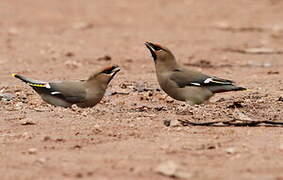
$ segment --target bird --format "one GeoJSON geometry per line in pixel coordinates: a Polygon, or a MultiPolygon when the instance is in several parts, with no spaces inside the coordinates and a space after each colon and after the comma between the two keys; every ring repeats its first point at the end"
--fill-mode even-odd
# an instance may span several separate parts
{"type": "Polygon", "coordinates": [[[79,107],[83,108],[92,107],[96,105],[96,104],[100,102],[104,95],[108,85],[113,78],[120,70],[119,66],[114,65],[99,69],[90,76],[87,80],[69,81],[59,81],[49,82],[41,81],[30,79],[18,74],[12,74],[12,76],[21,80],[30,86],[41,96],[42,100],[46,102],[55,106],[59,106],[67,108],[75,104],[79,107]]]}
{"type": "Polygon", "coordinates": [[[184,101],[189,105],[198,105],[204,103],[216,93],[231,91],[239,91],[246,90],[246,88],[235,85],[233,81],[212,76],[204,74],[198,71],[188,67],[186,67],[178,63],[173,53],[168,48],[155,43],[145,42],[145,45],[149,50],[154,61],[156,72],[157,78],[160,86],[162,90],[175,100],[184,101]]]}

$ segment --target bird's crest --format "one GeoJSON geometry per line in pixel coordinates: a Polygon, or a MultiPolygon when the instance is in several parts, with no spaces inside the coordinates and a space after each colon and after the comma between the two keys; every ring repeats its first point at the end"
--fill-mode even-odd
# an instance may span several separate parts
{"type": "Polygon", "coordinates": [[[102,73],[109,74],[111,74],[115,71],[119,71],[119,67],[117,66],[106,66],[108,67],[101,68],[96,71],[90,76],[88,80],[90,80],[94,79],[98,75],[102,73]]]}

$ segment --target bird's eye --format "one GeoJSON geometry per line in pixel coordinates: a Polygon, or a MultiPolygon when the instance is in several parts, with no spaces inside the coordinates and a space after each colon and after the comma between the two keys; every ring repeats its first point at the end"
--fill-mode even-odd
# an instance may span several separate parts
{"type": "Polygon", "coordinates": [[[156,51],[164,50],[160,47],[159,46],[155,46],[154,50],[155,48],[155,52],[156,51]]]}
{"type": "Polygon", "coordinates": [[[113,73],[112,72],[112,69],[107,69],[103,71],[102,72],[102,73],[109,74],[113,73]]]}

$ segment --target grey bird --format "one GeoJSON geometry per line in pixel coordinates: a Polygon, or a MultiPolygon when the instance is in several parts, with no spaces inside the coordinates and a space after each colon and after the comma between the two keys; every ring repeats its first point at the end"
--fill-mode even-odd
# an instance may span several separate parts
{"type": "Polygon", "coordinates": [[[91,107],[95,106],[102,99],[104,95],[108,85],[113,78],[120,69],[118,66],[110,66],[101,69],[92,74],[87,80],[73,81],[60,81],[48,82],[33,80],[22,76],[17,74],[13,74],[11,75],[21,80],[26,83],[34,89],[41,97],[44,101],[48,103],[56,106],[69,107],[74,104],[81,108],[91,107]]]}
{"type": "Polygon", "coordinates": [[[153,59],[155,64],[156,73],[158,81],[162,89],[172,98],[180,101],[184,101],[190,105],[201,104],[208,100],[210,98],[216,93],[231,91],[237,91],[246,90],[246,88],[241,87],[234,85],[233,81],[212,76],[206,75],[200,72],[190,68],[178,64],[172,52],[167,48],[158,44],[154,44],[149,42],[144,43],[151,53],[153,59]]]}

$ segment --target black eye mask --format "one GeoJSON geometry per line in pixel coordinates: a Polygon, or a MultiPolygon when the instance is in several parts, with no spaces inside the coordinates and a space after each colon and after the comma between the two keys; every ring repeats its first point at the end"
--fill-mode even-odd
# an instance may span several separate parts
{"type": "Polygon", "coordinates": [[[113,66],[110,68],[106,69],[100,73],[110,74],[113,73],[113,70],[119,67],[117,66],[113,66]]]}
{"type": "Polygon", "coordinates": [[[163,48],[162,48],[158,45],[152,44],[154,43],[146,42],[145,44],[148,49],[149,49],[154,60],[155,61],[157,57],[155,52],[157,51],[164,50],[163,48]]]}

